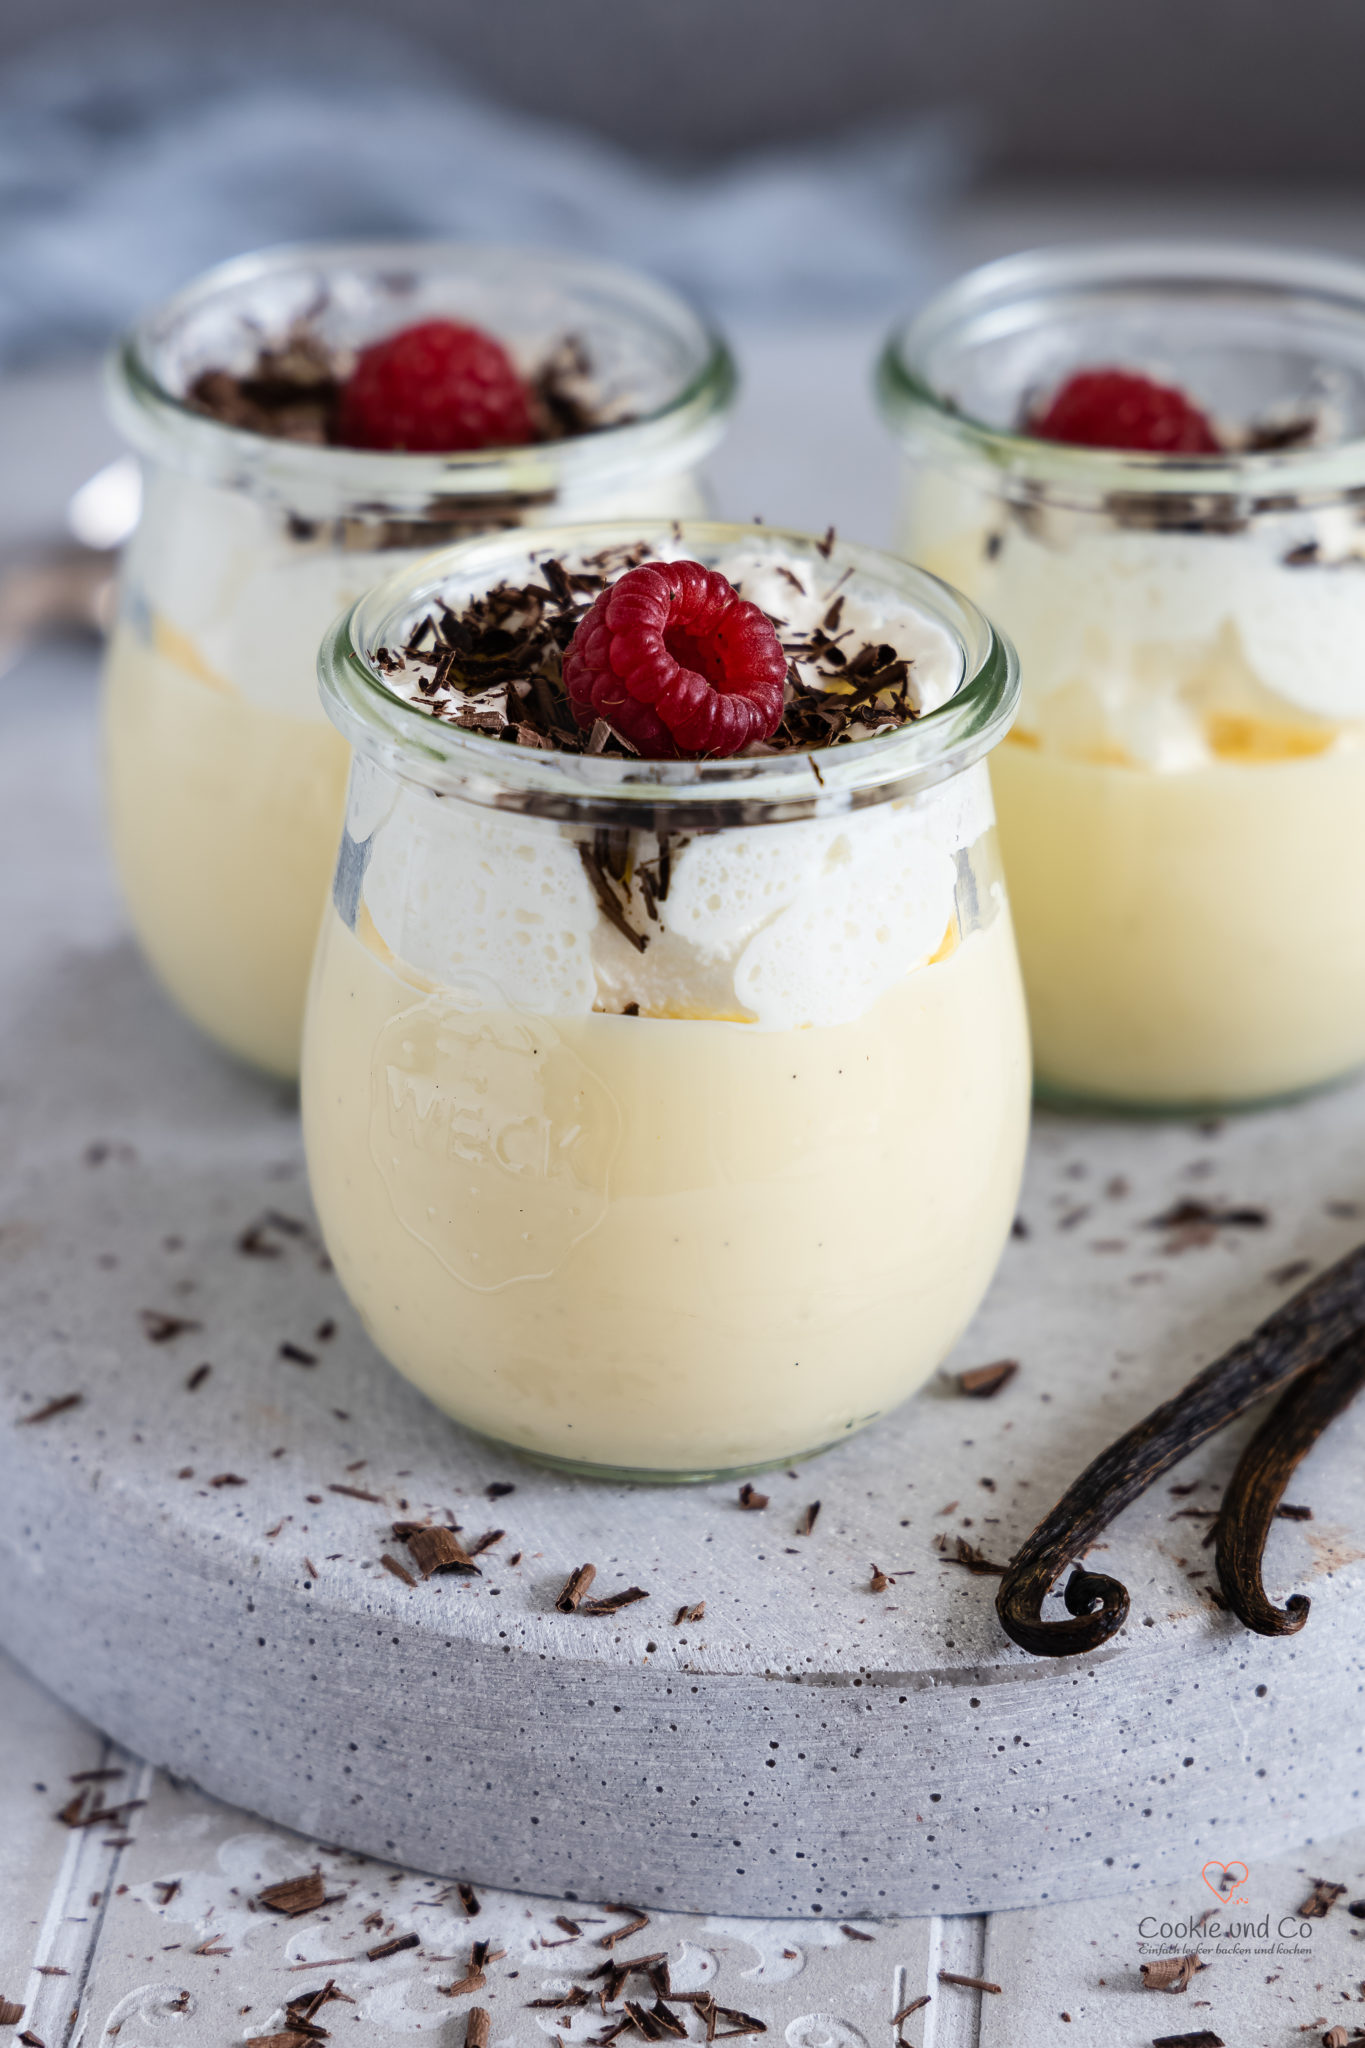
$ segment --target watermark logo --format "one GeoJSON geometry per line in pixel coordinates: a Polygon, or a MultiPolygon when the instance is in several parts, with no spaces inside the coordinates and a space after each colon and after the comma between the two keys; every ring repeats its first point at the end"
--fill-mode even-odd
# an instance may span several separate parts
{"type": "Polygon", "coordinates": [[[1201,1874],[1205,1883],[1213,1893],[1221,1906],[1230,1908],[1247,1903],[1246,1887],[1249,1881],[1249,1870],[1245,1863],[1235,1860],[1229,1863],[1211,1860],[1203,1866],[1201,1874]]]}

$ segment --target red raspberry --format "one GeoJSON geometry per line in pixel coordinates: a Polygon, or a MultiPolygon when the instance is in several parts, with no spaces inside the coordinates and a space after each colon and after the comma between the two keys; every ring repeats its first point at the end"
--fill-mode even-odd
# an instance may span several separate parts
{"type": "Polygon", "coordinates": [[[1044,412],[1029,417],[1028,432],[1039,438],[1106,449],[1201,455],[1221,453],[1221,446],[1205,414],[1178,389],[1158,383],[1142,375],[1117,369],[1078,371],[1061,386],[1044,412]]]}
{"type": "Polygon", "coordinates": [[[724,576],[692,560],[634,567],[601,594],[579,624],[563,659],[563,678],[575,716],[585,729],[602,717],[644,757],[729,756],[774,734],[782,715],[787,661],[771,622],[757,606],[742,599],[724,576]]]}
{"type": "Polygon", "coordinates": [[[535,438],[526,390],[508,354],[498,342],[475,327],[446,320],[432,320],[409,327],[362,350],[340,397],[337,438],[342,444],[362,448],[439,453],[524,444],[535,438]]]}

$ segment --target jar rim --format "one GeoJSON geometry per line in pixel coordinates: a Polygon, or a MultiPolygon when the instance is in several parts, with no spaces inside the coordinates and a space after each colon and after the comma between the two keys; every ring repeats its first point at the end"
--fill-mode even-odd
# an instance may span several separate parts
{"type": "Polygon", "coordinates": [[[374,587],[332,625],[319,650],[319,675],[324,709],[353,747],[400,778],[489,807],[596,824],[694,831],[828,814],[909,795],[950,778],[982,758],[1003,737],[1018,710],[1019,670],[1013,646],[969,599],[935,576],[881,550],[814,536],[760,524],[636,519],[488,534],[438,551],[374,587]],[[875,577],[949,634],[962,658],[962,681],[947,702],[893,732],[834,747],[714,760],[644,760],[523,748],[443,723],[394,694],[373,659],[460,580],[471,593],[532,556],[584,553],[665,538],[679,541],[703,557],[769,541],[789,560],[820,559],[828,569],[875,577]]]}
{"type": "Polygon", "coordinates": [[[1108,450],[1053,441],[995,425],[961,410],[930,376],[926,363],[934,347],[1009,317],[1010,310],[1068,292],[1154,289],[1223,295],[1235,289],[1263,293],[1268,306],[1310,302],[1359,322],[1365,361],[1365,265],[1331,254],[1246,241],[1170,238],[1108,241],[1027,250],[973,268],[935,297],[924,309],[892,327],[875,367],[876,396],[884,421],[904,438],[926,426],[947,440],[971,446],[990,465],[1019,477],[1092,495],[1125,492],[1268,500],[1289,490],[1326,498],[1365,485],[1365,436],[1356,435],[1321,447],[1198,455],[1108,450]]]}
{"type": "Polygon", "coordinates": [[[527,246],[429,241],[337,241],[282,244],[218,264],[148,311],[113,345],[106,362],[107,401],[115,422],[139,452],[196,475],[295,502],[316,494],[319,485],[362,510],[491,496],[545,497],[576,481],[634,474],[658,460],[677,468],[699,460],[720,437],[738,385],[735,363],[723,335],[682,294],[642,272],[609,261],[527,246]],[[419,271],[483,280],[508,265],[522,265],[538,282],[590,288],[614,296],[623,322],[653,323],[687,348],[694,365],[685,380],[663,403],[629,421],[552,441],[496,449],[434,453],[366,450],[286,440],[225,423],[193,407],[167,383],[156,363],[169,338],[216,297],[242,293],[290,274],[419,271]]]}

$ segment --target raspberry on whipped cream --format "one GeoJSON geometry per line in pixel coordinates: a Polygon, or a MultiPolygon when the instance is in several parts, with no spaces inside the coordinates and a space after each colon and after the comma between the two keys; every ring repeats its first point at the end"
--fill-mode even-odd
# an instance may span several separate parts
{"type": "Polygon", "coordinates": [[[1222,445],[1205,414],[1180,390],[1135,372],[1104,368],[1079,371],[1068,377],[1044,409],[1031,412],[1026,421],[1026,432],[1038,438],[1104,449],[1183,454],[1208,455],[1220,453],[1222,445]]]}

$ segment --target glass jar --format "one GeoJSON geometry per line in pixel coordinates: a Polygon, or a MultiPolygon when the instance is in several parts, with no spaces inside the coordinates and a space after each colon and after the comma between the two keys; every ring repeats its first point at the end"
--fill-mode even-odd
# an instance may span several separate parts
{"type": "Polygon", "coordinates": [[[1024,679],[1020,719],[992,764],[1002,848],[1016,918],[1041,1090],[1145,1110],[1216,1109],[1286,1096],[1334,1079],[1365,1060],[1365,268],[1324,257],[1254,247],[1174,243],[1073,249],[1018,256],[968,275],[890,340],[879,368],[881,407],[907,453],[903,550],[969,592],[1016,640],[1024,679]],[[1184,389],[1240,448],[1214,457],[1121,453],[1041,441],[1018,431],[1031,403],[1080,367],[1139,370],[1184,389]]]}
{"type": "Polygon", "coordinates": [[[971,604],[891,556],[766,529],[688,524],[673,545],[723,571],[739,546],[759,553],[930,621],[962,681],[947,703],[887,736],[822,751],[663,762],[536,751],[449,727],[390,693],[377,660],[441,599],[456,605],[507,578],[521,585],[544,555],[666,540],[670,529],[639,523],[472,541],[377,589],[327,636],[320,663],[325,707],[355,752],[345,829],[304,1030],[303,1117],[313,1198],[338,1275],[381,1351],[441,1407],[474,1430],[566,1469],[671,1481],[737,1474],[829,1446],[898,1404],[937,1367],[978,1305],[1009,1233],[1025,1148],[1029,1083],[1026,1024],[983,759],[1013,717],[1018,685],[1012,653],[971,604]]]}
{"type": "Polygon", "coordinates": [[[696,466],[722,433],[735,382],[727,348],[684,302],[657,283],[610,265],[553,254],[492,248],[382,245],[288,248],[240,259],[213,271],[146,318],[111,359],[113,416],[145,460],[143,516],[123,564],[120,610],[108,657],[106,704],[108,804],[116,859],[137,935],[162,982],[191,1019],[229,1050],[279,1075],[295,1075],[308,968],[340,831],[348,752],[316,702],[316,648],[328,623],[392,568],[458,536],[540,519],[691,514],[704,504],[696,466]],[[286,440],[229,427],[186,404],[185,393],[205,369],[247,370],[261,346],[303,320],[330,345],[348,349],[432,316],[468,319],[499,337],[527,374],[569,337],[583,345],[595,384],[625,423],[530,446],[445,455],[373,452],[286,440]]]}

